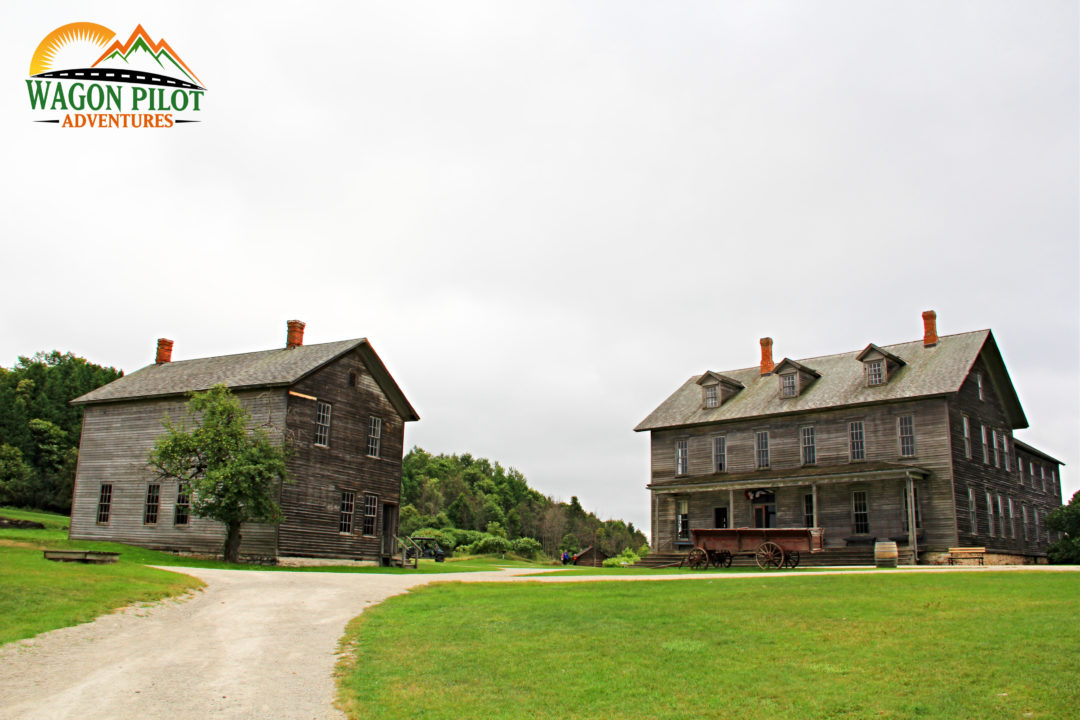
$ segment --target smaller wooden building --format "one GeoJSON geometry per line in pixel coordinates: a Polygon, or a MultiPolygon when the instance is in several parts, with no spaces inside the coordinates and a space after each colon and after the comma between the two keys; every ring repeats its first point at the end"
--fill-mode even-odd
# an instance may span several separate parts
{"type": "Polygon", "coordinates": [[[241,554],[248,557],[313,556],[389,562],[397,533],[405,423],[420,419],[366,338],[304,346],[304,322],[289,320],[286,346],[277,349],[172,362],[172,340],[159,339],[156,362],[72,401],[84,407],[84,419],[72,508],[70,538],[84,540],[107,540],[158,549],[204,553],[220,553],[225,527],[190,513],[190,499],[183,485],[161,482],[147,466],[147,456],[167,417],[177,422],[185,418],[188,395],[224,382],[251,414],[250,422],[293,449],[288,465],[290,481],[278,490],[285,520],[279,525],[244,525],[241,554]]]}
{"type": "Polygon", "coordinates": [[[594,546],[589,546],[574,556],[573,564],[578,566],[597,567],[601,567],[604,560],[608,559],[608,555],[598,548],[594,546]]]}

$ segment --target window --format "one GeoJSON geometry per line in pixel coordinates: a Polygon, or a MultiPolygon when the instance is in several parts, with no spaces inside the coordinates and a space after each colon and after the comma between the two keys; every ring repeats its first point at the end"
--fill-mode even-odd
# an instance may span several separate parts
{"type": "Polygon", "coordinates": [[[1036,487],[1036,476],[1033,462],[1029,460],[1028,470],[1029,468],[1029,476],[1031,479],[1031,485],[1033,489],[1036,487]]]}
{"type": "Polygon", "coordinates": [[[112,484],[102,484],[100,487],[98,508],[97,513],[97,518],[96,522],[100,524],[109,523],[111,504],[112,484]]]}
{"type": "Polygon", "coordinates": [[[782,397],[795,397],[797,394],[797,377],[796,373],[788,373],[780,375],[781,387],[781,393],[782,397]]]}
{"type": "Polygon", "coordinates": [[[160,501],[160,484],[149,484],[147,487],[144,510],[144,524],[151,525],[157,523],[158,512],[160,501]]]}
{"type": "Polygon", "coordinates": [[[1023,529],[1024,539],[1026,541],[1030,539],[1030,528],[1027,504],[1021,504],[1021,513],[1023,529]]]}
{"type": "Polygon", "coordinates": [[[315,444],[324,447],[328,447],[329,443],[332,405],[318,400],[317,404],[315,424],[315,444]]]}
{"type": "Polygon", "coordinates": [[[989,456],[989,448],[987,436],[987,429],[985,425],[981,425],[981,437],[983,462],[988,465],[990,461],[989,456]]]}
{"type": "Polygon", "coordinates": [[[1045,469],[1045,465],[1040,465],[1040,472],[1042,491],[1045,492],[1047,491],[1046,476],[1045,469]]]}
{"type": "MultiPolygon", "coordinates": [[[[909,532],[910,522],[910,510],[908,504],[908,498],[906,488],[902,492],[902,504],[904,508],[902,527],[903,532],[909,532]]],[[[912,491],[914,496],[915,518],[915,526],[916,530],[922,529],[921,520],[921,511],[919,501],[919,492],[917,487],[913,487],[912,491]]]]}
{"type": "Polygon", "coordinates": [[[808,493],[804,495],[804,525],[808,528],[814,527],[814,497],[813,493],[808,493]]]}
{"type": "Polygon", "coordinates": [[[688,505],[688,500],[682,499],[677,501],[677,539],[682,540],[689,540],[688,505]]]}
{"type": "Polygon", "coordinates": [[[883,361],[879,359],[869,361],[865,363],[866,378],[868,386],[876,386],[884,383],[884,378],[883,361]]]}
{"type": "Polygon", "coordinates": [[[1000,467],[1000,453],[998,435],[998,430],[992,430],[992,435],[993,463],[995,467],[1000,467]]]}
{"type": "Polygon", "coordinates": [[[1024,466],[1022,458],[1018,457],[1017,460],[1017,465],[1019,477],[1019,480],[1021,487],[1024,483],[1024,466]]]}
{"type": "Polygon", "coordinates": [[[996,497],[997,522],[1000,537],[1007,537],[1007,529],[1005,525],[1002,496],[999,493],[996,497]]]}
{"type": "Polygon", "coordinates": [[[705,387],[705,408],[715,408],[719,406],[719,399],[718,386],[713,385],[705,387]]]}
{"type": "Polygon", "coordinates": [[[1007,502],[1009,523],[1009,537],[1016,538],[1016,533],[1014,509],[1014,500],[1010,497],[1007,502]]]}
{"type": "Polygon", "coordinates": [[[381,438],[382,422],[381,418],[371,416],[369,424],[369,430],[367,444],[367,456],[376,458],[380,457],[381,449],[381,438]]]}
{"type": "Polygon", "coordinates": [[[686,475],[688,471],[688,440],[681,439],[676,441],[676,475],[686,475]]]}
{"type": "Polygon", "coordinates": [[[1041,542],[1041,535],[1039,513],[1038,509],[1033,508],[1034,524],[1034,538],[1036,542],[1041,542]]]}
{"type": "Polygon", "coordinates": [[[352,533],[355,495],[353,492],[341,491],[340,496],[339,533],[352,533]]]}
{"type": "Polygon", "coordinates": [[[190,497],[189,490],[184,483],[179,483],[177,490],[177,497],[174,509],[174,525],[179,526],[189,525],[190,507],[190,497]]]}
{"type": "Polygon", "coordinates": [[[762,469],[770,468],[769,441],[769,433],[766,431],[756,431],[755,436],[756,458],[757,468],[762,469]]]}
{"type": "Polygon", "coordinates": [[[970,421],[967,415],[962,415],[963,440],[965,457],[969,459],[972,457],[970,427],[970,421]]]}
{"type": "Polygon", "coordinates": [[[973,535],[977,534],[977,517],[975,491],[972,487],[968,486],[968,509],[970,533],[973,535]]]}
{"type": "Polygon", "coordinates": [[[358,382],[358,377],[356,372],[350,371],[348,377],[348,387],[356,387],[358,382]]]}
{"type": "Polygon", "coordinates": [[[869,534],[868,510],[867,495],[866,491],[853,491],[852,496],[853,530],[855,534],[869,534]]]}
{"type": "Polygon", "coordinates": [[[977,394],[980,401],[984,400],[983,384],[982,377],[981,373],[975,373],[975,377],[977,386],[977,394]]]}
{"type": "Polygon", "coordinates": [[[802,459],[803,465],[812,465],[816,463],[815,427],[803,427],[801,430],[801,439],[802,459]]]}
{"type": "Polygon", "coordinates": [[[1005,471],[1011,471],[1011,463],[1007,436],[1004,430],[1002,430],[1000,439],[1005,471]]]}
{"type": "Polygon", "coordinates": [[[865,460],[864,426],[862,421],[852,421],[849,426],[850,460],[857,461],[865,460]]]}
{"type": "Polygon", "coordinates": [[[376,495],[368,494],[364,494],[364,510],[363,533],[366,536],[375,536],[375,531],[378,507],[378,499],[376,495]]]}
{"type": "Polygon", "coordinates": [[[992,496],[988,490],[985,494],[987,508],[988,530],[988,536],[994,537],[993,501],[992,496]]]}
{"type": "Polygon", "coordinates": [[[726,436],[722,435],[713,437],[713,450],[714,472],[725,472],[727,468],[726,465],[726,436]]]}
{"type": "Polygon", "coordinates": [[[714,527],[723,529],[728,527],[728,507],[716,507],[714,510],[714,527]]]}
{"type": "Polygon", "coordinates": [[[913,426],[913,416],[907,415],[898,418],[898,429],[900,452],[901,457],[915,457],[915,442],[913,426]]]}

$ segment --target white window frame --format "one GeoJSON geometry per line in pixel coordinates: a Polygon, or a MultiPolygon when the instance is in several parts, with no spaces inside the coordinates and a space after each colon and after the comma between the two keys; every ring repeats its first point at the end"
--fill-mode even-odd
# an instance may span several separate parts
{"type": "Polygon", "coordinates": [[[899,453],[901,457],[911,458],[916,457],[914,419],[913,415],[904,415],[897,418],[897,426],[899,453]]]}
{"type": "Polygon", "coordinates": [[[981,437],[983,460],[984,465],[990,463],[989,447],[987,433],[987,428],[985,425],[981,425],[981,437]]]}
{"type": "Polygon", "coordinates": [[[849,444],[849,460],[853,462],[866,460],[866,447],[864,422],[860,420],[849,421],[849,430],[848,434],[849,444]]]}
{"type": "Polygon", "coordinates": [[[1023,530],[1024,535],[1023,539],[1026,541],[1030,541],[1030,520],[1027,505],[1022,503],[1021,506],[1023,530]]]}
{"type": "Polygon", "coordinates": [[[798,382],[797,373],[793,372],[789,373],[784,373],[780,375],[781,391],[781,397],[787,398],[796,397],[798,394],[798,382]]]}
{"type": "Polygon", "coordinates": [[[713,466],[714,472],[727,472],[726,451],[726,435],[717,435],[713,437],[713,466]]]}
{"type": "Polygon", "coordinates": [[[995,468],[1000,468],[1000,453],[998,435],[998,431],[995,429],[991,431],[992,435],[992,439],[993,463],[995,468]]]}
{"type": "Polygon", "coordinates": [[[366,537],[375,537],[377,533],[378,501],[378,496],[374,494],[364,493],[364,502],[363,535],[366,537]]]}
{"type": "Polygon", "coordinates": [[[988,527],[988,536],[994,537],[994,524],[993,501],[992,495],[988,489],[985,493],[987,507],[988,527]]]}
{"type": "Polygon", "coordinates": [[[805,426],[800,428],[801,448],[801,457],[803,465],[814,465],[817,463],[816,452],[816,435],[814,426],[805,426]]]}
{"type": "Polygon", "coordinates": [[[369,420],[369,431],[367,439],[367,456],[375,458],[381,457],[381,446],[382,418],[371,416],[369,420]]]}
{"type": "Polygon", "coordinates": [[[315,432],[315,436],[314,445],[321,447],[329,447],[330,432],[332,417],[332,404],[322,401],[316,401],[315,432]]]}
{"type": "Polygon", "coordinates": [[[962,415],[962,426],[964,450],[965,457],[968,459],[972,458],[970,418],[966,415],[962,415]]]}
{"type": "Polygon", "coordinates": [[[350,491],[340,491],[339,521],[339,528],[338,532],[341,534],[352,534],[353,522],[355,507],[355,493],[350,491]]]}
{"type": "Polygon", "coordinates": [[[755,432],[755,465],[757,469],[768,469],[771,465],[771,460],[769,442],[769,431],[765,430],[759,430],[755,432]]]}
{"type": "Polygon", "coordinates": [[[977,534],[977,506],[974,487],[968,486],[968,510],[970,530],[970,534],[975,535],[977,534]]]}
{"type": "Polygon", "coordinates": [[[1009,527],[1010,531],[1009,534],[1010,538],[1016,538],[1014,501],[1012,497],[1007,498],[1007,505],[1009,521],[1009,527]]]}
{"type": "Polygon", "coordinates": [[[1005,525],[1004,505],[1002,497],[1000,493],[996,495],[996,504],[998,524],[999,533],[1000,537],[1005,538],[1007,537],[1007,529],[1005,525]]]}
{"type": "Polygon", "coordinates": [[[1040,463],[1040,470],[1041,488],[1044,493],[1047,492],[1047,488],[1045,468],[1045,464],[1040,463]]]}
{"type": "Polygon", "coordinates": [[[885,384],[885,363],[883,359],[876,359],[874,360],[869,360],[865,362],[866,381],[868,388],[885,384]]]}
{"type": "Polygon", "coordinates": [[[1007,471],[1011,471],[1011,462],[1007,436],[1005,431],[1003,429],[1000,439],[1004,465],[1004,469],[1007,471]]]}
{"type": "Polygon", "coordinates": [[[676,465],[675,472],[676,476],[684,476],[688,474],[688,438],[676,439],[675,456],[676,465]]]}
{"type": "Polygon", "coordinates": [[[715,408],[719,406],[719,389],[718,385],[709,385],[704,388],[704,404],[706,408],[715,408]]]}

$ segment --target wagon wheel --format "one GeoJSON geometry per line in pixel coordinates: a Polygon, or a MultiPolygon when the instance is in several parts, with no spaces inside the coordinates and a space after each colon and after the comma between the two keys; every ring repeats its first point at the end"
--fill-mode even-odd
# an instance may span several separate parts
{"type": "Polygon", "coordinates": [[[718,553],[716,563],[717,567],[730,568],[732,563],[732,554],[728,550],[723,550],[718,553]]]}
{"type": "Polygon", "coordinates": [[[764,542],[756,549],[755,556],[757,563],[761,569],[771,568],[778,568],[782,566],[785,560],[785,555],[783,549],[775,543],[771,542],[764,542]]]}
{"type": "Polygon", "coordinates": [[[785,558],[785,565],[790,568],[793,569],[797,567],[800,561],[800,553],[796,550],[791,550],[786,553],[785,558]]]}
{"type": "Polygon", "coordinates": [[[708,554],[703,548],[697,547],[693,547],[689,552],[686,558],[685,563],[692,569],[705,569],[708,565],[708,554]]]}

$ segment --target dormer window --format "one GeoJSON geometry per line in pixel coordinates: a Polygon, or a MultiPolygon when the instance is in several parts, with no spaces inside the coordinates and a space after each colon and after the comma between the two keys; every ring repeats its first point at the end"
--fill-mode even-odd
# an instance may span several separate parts
{"type": "Polygon", "coordinates": [[[866,378],[868,386],[875,386],[883,384],[885,381],[884,364],[883,360],[870,360],[865,363],[866,378]]]}
{"type": "Polygon", "coordinates": [[[718,385],[711,385],[704,388],[705,398],[705,408],[715,408],[719,406],[719,398],[718,385]]]}
{"type": "Polygon", "coordinates": [[[798,392],[797,377],[796,373],[792,372],[793,373],[787,373],[780,376],[781,388],[781,396],[787,398],[797,396],[798,392]]]}
{"type": "Polygon", "coordinates": [[[806,391],[813,382],[821,376],[816,371],[788,358],[785,358],[775,366],[774,371],[779,378],[781,398],[792,398],[797,397],[806,391]]]}
{"type": "Polygon", "coordinates": [[[900,370],[906,364],[904,360],[882,348],[872,343],[857,355],[856,359],[863,363],[866,387],[874,387],[887,384],[900,370]]]}
{"type": "Polygon", "coordinates": [[[713,409],[718,408],[728,401],[744,388],[743,384],[732,378],[708,370],[696,382],[702,389],[702,409],[713,409]]]}

